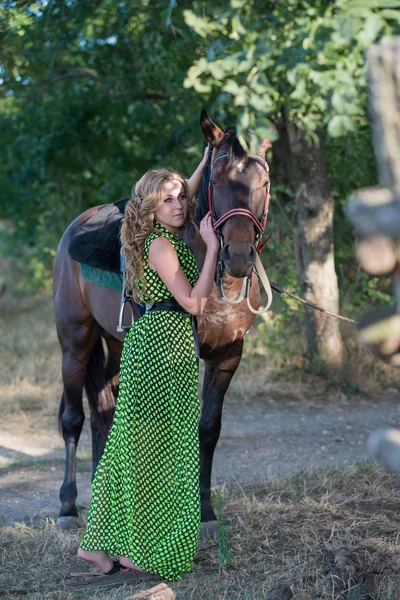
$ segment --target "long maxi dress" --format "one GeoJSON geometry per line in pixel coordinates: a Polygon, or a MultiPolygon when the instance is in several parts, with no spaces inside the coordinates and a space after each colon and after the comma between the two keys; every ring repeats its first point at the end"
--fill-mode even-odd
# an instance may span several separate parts
{"type": "MultiPolygon", "coordinates": [[[[125,340],[121,360],[120,385],[114,420],[103,455],[94,476],[87,531],[80,546],[87,551],[104,550],[111,555],[130,557],[136,565],[167,580],[177,580],[189,570],[196,552],[200,528],[199,442],[198,435],[199,402],[198,395],[198,368],[191,320],[187,315],[169,310],[147,312],[129,331],[125,340]]],[[[185,242],[156,222],[154,231],[146,238],[143,255],[146,286],[145,301],[150,303],[171,299],[171,294],[155,271],[148,266],[148,254],[151,241],[160,236],[170,241],[177,253],[182,269],[193,287],[198,279],[198,268],[193,254],[185,242]]]]}

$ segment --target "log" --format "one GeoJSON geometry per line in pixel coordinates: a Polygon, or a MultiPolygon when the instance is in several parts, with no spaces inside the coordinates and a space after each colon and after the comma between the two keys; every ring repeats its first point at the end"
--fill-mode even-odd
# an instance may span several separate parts
{"type": "Polygon", "coordinates": [[[124,598],[124,600],[175,600],[175,594],[172,589],[168,587],[164,582],[150,589],[142,591],[136,594],[124,598]]]}

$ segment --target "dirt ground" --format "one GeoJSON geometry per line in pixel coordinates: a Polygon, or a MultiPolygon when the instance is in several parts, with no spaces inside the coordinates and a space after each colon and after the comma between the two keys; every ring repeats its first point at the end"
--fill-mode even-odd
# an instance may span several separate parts
{"type": "MultiPolygon", "coordinates": [[[[213,474],[213,485],[228,482],[243,484],[259,483],[267,478],[288,476],[304,469],[345,465],[367,460],[366,440],[372,431],[381,426],[400,426],[400,391],[393,388],[380,397],[348,397],[339,392],[326,399],[321,391],[310,389],[310,385],[296,387],[296,394],[285,393],[282,382],[277,390],[260,380],[257,386],[251,385],[251,394],[244,381],[239,380],[228,393],[224,409],[221,437],[216,450],[213,474]]],[[[0,489],[1,493],[0,526],[22,521],[35,524],[47,516],[56,517],[59,507],[58,493],[63,477],[64,448],[55,424],[44,432],[30,432],[25,423],[8,427],[0,433],[0,489]]],[[[77,482],[78,486],[78,505],[83,508],[89,506],[91,481],[89,419],[87,418],[79,446],[77,482]]]]}

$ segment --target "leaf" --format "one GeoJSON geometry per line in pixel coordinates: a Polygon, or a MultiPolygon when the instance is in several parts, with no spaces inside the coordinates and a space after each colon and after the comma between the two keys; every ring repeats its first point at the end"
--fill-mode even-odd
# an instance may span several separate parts
{"type": "Polygon", "coordinates": [[[310,73],[310,79],[324,91],[331,88],[333,78],[334,78],[334,70],[321,71],[311,70],[310,73]]]}
{"type": "Polygon", "coordinates": [[[333,21],[337,34],[339,34],[343,41],[349,44],[353,41],[354,36],[360,21],[360,19],[352,15],[348,15],[338,14],[333,21]]]}
{"type": "Polygon", "coordinates": [[[210,62],[208,67],[209,71],[214,79],[218,81],[222,79],[223,78],[225,74],[225,70],[221,62],[217,60],[217,61],[210,62]]]}
{"type": "Polygon", "coordinates": [[[349,10],[356,7],[365,8],[375,9],[380,7],[379,6],[382,0],[349,0],[348,2],[348,6],[349,10]]]}
{"type": "Polygon", "coordinates": [[[241,130],[241,131],[248,128],[250,124],[250,116],[248,111],[246,110],[240,115],[238,120],[239,126],[239,130],[241,130]]]}
{"type": "Polygon", "coordinates": [[[357,38],[363,47],[369,47],[376,39],[381,29],[386,25],[380,15],[371,13],[366,20],[363,29],[358,33],[357,38]]]}
{"type": "Polygon", "coordinates": [[[400,12],[392,9],[385,9],[380,12],[380,14],[384,19],[391,20],[395,20],[400,23],[400,12]]]}
{"type": "Polygon", "coordinates": [[[184,10],[183,13],[184,19],[187,25],[193,29],[198,35],[204,38],[210,34],[210,27],[208,21],[199,17],[191,10],[184,10]]]}
{"type": "Polygon", "coordinates": [[[345,115],[336,115],[328,122],[328,134],[333,137],[338,137],[342,136],[351,131],[355,131],[355,122],[349,117],[345,115]]]}
{"type": "Polygon", "coordinates": [[[358,6],[351,8],[348,10],[348,14],[355,17],[367,18],[369,15],[374,14],[370,8],[362,6],[358,6]]]}
{"type": "Polygon", "coordinates": [[[379,7],[382,8],[400,8],[400,0],[379,0],[379,7]]]}
{"type": "Polygon", "coordinates": [[[232,19],[231,24],[232,30],[231,37],[234,39],[239,39],[239,36],[242,35],[246,34],[246,30],[244,26],[242,24],[238,15],[234,15],[232,19]]]}
{"type": "Polygon", "coordinates": [[[251,94],[249,99],[249,103],[257,110],[263,112],[268,112],[272,110],[272,105],[270,99],[266,93],[262,96],[255,94],[251,94]]]}
{"type": "Polygon", "coordinates": [[[255,130],[256,135],[261,139],[268,138],[270,141],[274,141],[279,138],[277,130],[272,125],[269,127],[256,127],[255,130]]]}
{"type": "Polygon", "coordinates": [[[298,73],[298,68],[296,65],[296,67],[290,70],[288,70],[286,74],[287,80],[288,81],[290,85],[295,86],[296,84],[298,73]]]}
{"type": "Polygon", "coordinates": [[[222,88],[225,91],[234,96],[238,95],[244,92],[244,89],[237,84],[237,82],[232,79],[228,79],[222,88]]]}
{"type": "Polygon", "coordinates": [[[331,99],[332,105],[338,113],[342,113],[345,115],[354,115],[359,114],[359,102],[356,93],[356,89],[349,87],[351,88],[340,88],[335,90],[333,94],[331,99]]]}
{"type": "Polygon", "coordinates": [[[305,79],[300,79],[297,84],[295,89],[290,96],[293,99],[302,100],[306,92],[306,83],[305,79]]]}

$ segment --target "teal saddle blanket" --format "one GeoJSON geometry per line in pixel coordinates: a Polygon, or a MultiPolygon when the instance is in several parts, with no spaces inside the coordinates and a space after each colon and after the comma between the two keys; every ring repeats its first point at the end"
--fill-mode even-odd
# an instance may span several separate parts
{"type": "MultiPolygon", "coordinates": [[[[92,284],[115,290],[121,294],[122,292],[123,277],[122,273],[115,273],[84,264],[85,263],[80,263],[80,273],[82,278],[92,284]]],[[[144,314],[146,309],[142,304],[135,303],[138,312],[141,317],[144,314]]],[[[133,307],[133,300],[131,300],[133,307]]]]}
{"type": "Polygon", "coordinates": [[[123,277],[122,273],[115,273],[101,269],[82,263],[80,263],[80,273],[82,278],[87,281],[95,285],[101,286],[115,290],[121,293],[122,291],[122,287],[123,277]]]}

